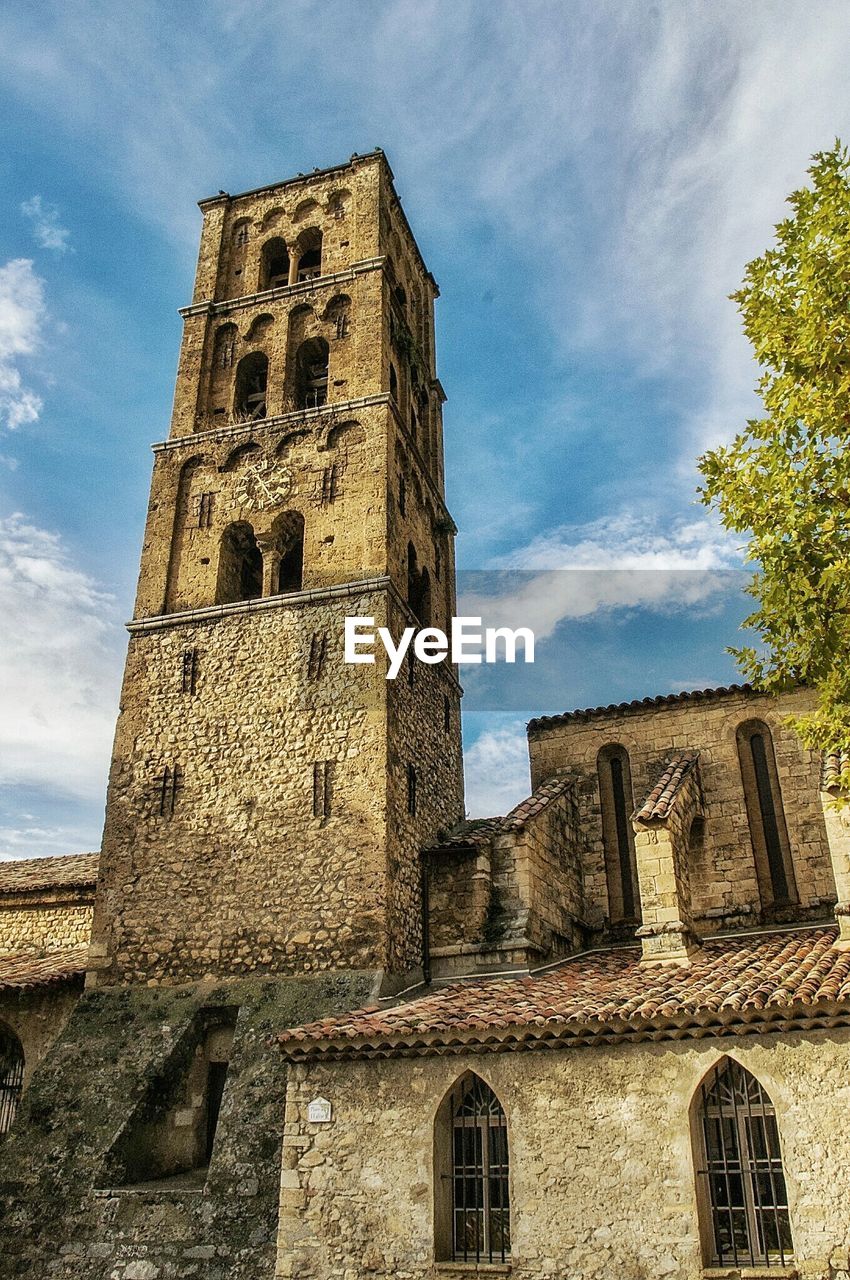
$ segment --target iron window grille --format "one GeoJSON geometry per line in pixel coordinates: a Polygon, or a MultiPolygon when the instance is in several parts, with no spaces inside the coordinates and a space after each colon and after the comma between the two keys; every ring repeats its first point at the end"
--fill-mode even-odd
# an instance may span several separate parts
{"type": "Polygon", "coordinates": [[[508,1174],[508,1143],[506,1118],[500,1103],[490,1088],[474,1075],[466,1084],[453,1114],[452,1204],[453,1257],[456,1261],[505,1262],[510,1253],[510,1220],[508,1174]]]}
{"type": "Polygon", "coordinates": [[[756,1079],[736,1062],[727,1059],[701,1088],[700,1118],[704,1165],[698,1172],[711,1210],[712,1264],[718,1266],[786,1266],[793,1254],[787,1195],[775,1111],[769,1096],[756,1079]]]}
{"type": "Polygon", "coordinates": [[[0,1031],[0,1140],[8,1133],[14,1122],[23,1089],[24,1057],[20,1041],[11,1033],[0,1031]]]}
{"type": "Polygon", "coordinates": [[[181,674],[181,693],[193,695],[196,693],[198,669],[198,648],[184,650],[182,657],[181,674]]]}

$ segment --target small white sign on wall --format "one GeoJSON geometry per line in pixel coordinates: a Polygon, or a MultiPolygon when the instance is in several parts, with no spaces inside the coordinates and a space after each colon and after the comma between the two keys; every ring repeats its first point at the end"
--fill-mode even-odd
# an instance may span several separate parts
{"type": "Polygon", "coordinates": [[[308,1104],[308,1122],[322,1124],[331,1122],[332,1118],[332,1106],[330,1101],[322,1097],[318,1097],[308,1104]]]}

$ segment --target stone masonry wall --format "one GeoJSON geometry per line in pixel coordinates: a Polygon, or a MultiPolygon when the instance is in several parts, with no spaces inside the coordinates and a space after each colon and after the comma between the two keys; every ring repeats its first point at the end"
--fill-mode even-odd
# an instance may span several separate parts
{"type": "Polygon", "coordinates": [[[44,1057],[69,1020],[82,991],[82,976],[46,986],[26,989],[16,988],[3,988],[0,992],[0,1024],[9,1028],[19,1038],[24,1054],[24,1089],[28,1087],[34,1070],[44,1057]]]}
{"type": "Polygon", "coordinates": [[[225,616],[188,621],[132,636],[112,768],[92,948],[93,965],[107,961],[99,981],[176,981],[218,973],[308,970],[346,965],[383,968],[388,944],[382,918],[390,871],[386,857],[386,769],[385,684],[370,667],[343,664],[343,620],[346,613],[386,616],[384,592],[256,609],[248,602],[225,616]],[[196,692],[181,692],[181,662],[187,647],[198,653],[196,692]],[[321,675],[313,679],[309,667],[312,636],[328,637],[321,675]]]}
{"type": "Polygon", "coordinates": [[[86,945],[91,932],[93,891],[77,894],[40,892],[32,894],[11,894],[0,897],[0,957],[25,951],[29,952],[86,945]]]}
{"type": "Polygon", "coordinates": [[[578,773],[583,823],[589,839],[585,870],[587,912],[598,928],[602,925],[608,909],[596,759],[603,745],[621,744],[629,753],[635,805],[640,801],[657,779],[673,747],[698,748],[705,803],[704,839],[689,868],[694,919],[700,933],[757,921],[761,906],[736,743],[736,727],[750,719],[763,720],[771,730],[799,897],[799,916],[828,916],[835,899],[835,888],[818,788],[820,762],[816,754],[807,750],[783,720],[808,705],[810,694],[801,690],[776,698],[743,692],[655,707],[618,711],[532,730],[529,741],[533,787],[560,770],[570,769],[578,773]]]}
{"type": "Polygon", "coordinates": [[[833,1276],[830,1266],[847,1268],[850,1228],[846,1207],[850,1191],[844,1134],[848,1032],[840,1032],[617,1047],[298,1066],[291,1068],[286,1109],[277,1276],[312,1280],[473,1276],[476,1268],[434,1264],[434,1117],[449,1088],[467,1070],[476,1071],[496,1092],[506,1112],[509,1133],[512,1228],[511,1274],[519,1280],[581,1275],[584,1280],[698,1279],[703,1275],[689,1114],[698,1083],[725,1051],[735,1057],[763,1083],[776,1107],[788,1189],[796,1264],[803,1277],[833,1276]],[[309,1124],[306,1104],[321,1095],[334,1107],[331,1124],[309,1124]]]}
{"type": "Polygon", "coordinates": [[[0,1146],[0,1278],[6,1280],[270,1280],[274,1272],[286,1067],[270,1040],[273,1030],[362,1005],[374,993],[377,974],[350,973],[283,980],[259,980],[152,990],[120,988],[85,993],[54,1046],[34,1074],[13,1129],[0,1146]],[[150,1093],[168,1087],[167,1071],[199,1012],[220,1006],[239,1009],[210,1167],[192,1183],[153,1182],[128,1186],[121,1165],[121,1142],[150,1093]]]}

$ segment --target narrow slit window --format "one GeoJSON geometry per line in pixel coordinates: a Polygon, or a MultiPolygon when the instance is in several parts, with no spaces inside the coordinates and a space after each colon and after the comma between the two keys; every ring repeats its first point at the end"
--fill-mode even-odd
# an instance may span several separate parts
{"type": "Polygon", "coordinates": [[[782,907],[799,901],[771,732],[767,725],[759,721],[751,721],[738,727],[737,742],[748,822],[756,867],[756,873],[763,907],[782,907]]]}
{"type": "Polygon", "coordinates": [[[415,816],[417,809],[417,772],[413,765],[407,764],[407,811],[409,815],[415,816]]]}
{"type": "Polygon", "coordinates": [[[159,816],[170,818],[174,814],[177,800],[178,791],[182,782],[182,773],[179,765],[164,766],[157,785],[159,816]]]}
{"type": "Polygon", "coordinates": [[[597,760],[597,765],[609,906],[609,921],[613,924],[630,924],[636,922],[640,914],[633,831],[630,819],[633,803],[630,767],[627,750],[619,745],[611,745],[602,749],[597,760]]]}
{"type": "Polygon", "coordinates": [[[317,632],[312,635],[308,663],[308,679],[314,681],[321,678],[325,662],[327,646],[327,634],[323,632],[317,632]]]}
{"type": "Polygon", "coordinates": [[[199,495],[198,504],[198,528],[211,528],[213,520],[213,512],[214,494],[211,492],[206,492],[199,495]]]}
{"type": "Polygon", "coordinates": [[[0,1141],[8,1132],[14,1123],[23,1090],[24,1067],[25,1063],[23,1048],[19,1038],[9,1029],[0,1024],[0,1141]]]}
{"type": "Polygon", "coordinates": [[[319,761],[314,763],[313,770],[313,816],[324,819],[331,816],[332,808],[333,761],[319,761]]]}
{"type": "Polygon", "coordinates": [[[190,648],[183,651],[181,669],[181,693],[192,695],[196,693],[198,670],[198,648],[190,648]]]}

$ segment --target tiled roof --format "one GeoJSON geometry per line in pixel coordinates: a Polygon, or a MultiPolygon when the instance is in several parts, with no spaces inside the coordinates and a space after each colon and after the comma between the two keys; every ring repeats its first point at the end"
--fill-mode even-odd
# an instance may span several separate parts
{"type": "Polygon", "coordinates": [[[527,730],[529,734],[570,722],[622,713],[641,711],[679,704],[684,702],[710,700],[737,694],[758,694],[749,682],[722,687],[685,691],[674,694],[662,695],[591,708],[579,709],[551,716],[536,717],[528,723],[527,730]]]}
{"type": "Polygon", "coordinates": [[[91,853],[54,857],[49,857],[20,860],[0,861],[0,894],[64,887],[80,887],[96,885],[100,855],[91,853]]]}
{"type": "Polygon", "coordinates": [[[19,954],[8,956],[0,956],[0,989],[19,988],[30,988],[65,981],[85,972],[88,950],[87,946],[77,946],[39,954],[19,954]]]}
{"type": "Polygon", "coordinates": [[[850,766],[850,753],[843,750],[822,753],[820,789],[825,792],[840,793],[840,784],[841,774],[850,766]]]}
{"type": "Polygon", "coordinates": [[[582,953],[536,975],[455,983],[391,1008],[372,1007],[281,1032],[278,1037],[286,1056],[291,1059],[421,1055],[568,1045],[734,1033],[745,1026],[751,1030],[788,1029],[791,1025],[820,1026],[850,1025],[850,952],[834,949],[835,929],[827,927],[737,936],[706,941],[686,968],[675,965],[642,966],[640,948],[628,947],[582,953]]]}
{"type": "Polygon", "coordinates": [[[683,782],[698,762],[700,752],[690,749],[681,749],[672,754],[664,770],[634,814],[634,819],[644,822],[663,819],[668,816],[676,795],[683,782]]]}
{"type": "Polygon", "coordinates": [[[559,796],[574,783],[571,775],[556,775],[542,783],[531,795],[519,803],[505,817],[478,818],[461,821],[437,839],[431,849],[466,848],[489,843],[493,836],[503,832],[520,830],[528,820],[540,813],[551,801],[559,796]]]}

